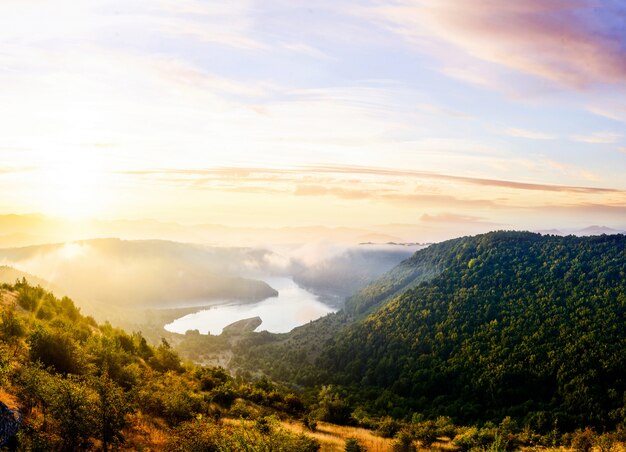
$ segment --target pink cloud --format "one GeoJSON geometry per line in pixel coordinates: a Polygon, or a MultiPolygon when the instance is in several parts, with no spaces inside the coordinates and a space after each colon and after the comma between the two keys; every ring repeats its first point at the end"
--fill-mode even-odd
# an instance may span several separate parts
{"type": "Polygon", "coordinates": [[[500,0],[471,0],[460,2],[456,0],[407,0],[390,7],[385,6],[376,10],[391,24],[394,30],[416,42],[423,42],[425,35],[435,36],[455,49],[446,57],[458,61],[468,56],[489,63],[493,63],[526,74],[549,80],[562,86],[582,88],[598,84],[615,83],[623,84],[626,79],[626,59],[625,32],[618,25],[611,27],[611,8],[620,9],[609,2],[595,2],[583,0],[526,0],[522,1],[500,0]]]}

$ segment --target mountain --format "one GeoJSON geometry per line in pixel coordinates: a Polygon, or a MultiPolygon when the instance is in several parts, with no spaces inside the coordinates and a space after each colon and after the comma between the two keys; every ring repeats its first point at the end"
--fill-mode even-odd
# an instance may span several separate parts
{"type": "Polygon", "coordinates": [[[585,237],[561,237],[519,232],[497,232],[438,243],[424,248],[346,301],[346,309],[281,336],[265,334],[251,335],[241,342],[232,364],[246,369],[246,364],[260,369],[277,379],[307,386],[332,383],[348,396],[352,408],[377,415],[390,414],[402,417],[418,412],[428,417],[447,415],[460,422],[499,421],[509,415],[520,424],[548,432],[557,423],[566,430],[591,424],[600,428],[613,428],[626,411],[623,395],[626,391],[626,271],[626,237],[622,235],[585,237]]]}
{"type": "Polygon", "coordinates": [[[45,280],[25,272],[23,272],[9,266],[0,266],[0,284],[12,284],[19,280],[26,279],[28,283],[34,286],[40,286],[47,290],[54,291],[61,296],[62,291],[56,286],[45,280]]]}
{"type": "Polygon", "coordinates": [[[559,229],[554,228],[552,229],[547,229],[535,230],[534,232],[544,235],[566,235],[564,232],[559,229]]]}
{"type": "Polygon", "coordinates": [[[351,388],[357,402],[375,412],[394,405],[396,413],[413,412],[452,416],[455,420],[472,421],[503,418],[508,415],[540,429],[549,428],[555,421],[567,428],[584,425],[614,426],[626,410],[623,396],[626,392],[626,273],[626,237],[622,235],[591,237],[562,237],[513,232],[497,232],[443,242],[418,252],[368,288],[364,294],[375,293],[373,297],[358,296],[347,307],[359,312],[372,305],[371,300],[390,300],[369,316],[346,327],[326,345],[316,363],[324,379],[351,388]],[[416,285],[414,275],[431,275],[416,285]]]}
{"type": "Polygon", "coordinates": [[[63,293],[79,300],[81,307],[91,314],[102,318],[99,313],[107,310],[114,314],[116,309],[123,308],[187,306],[211,300],[228,299],[256,301],[277,295],[276,291],[265,282],[241,276],[246,264],[261,263],[268,252],[241,248],[219,248],[157,240],[141,241],[128,241],[116,239],[97,239],[83,241],[4,249],[0,249],[0,261],[20,270],[36,275],[59,287],[63,293]]]}
{"type": "Polygon", "coordinates": [[[364,228],[313,226],[280,227],[244,226],[231,226],[216,224],[195,224],[191,225],[147,219],[127,220],[65,220],[37,214],[23,215],[9,214],[0,216],[0,246],[10,247],[114,237],[130,240],[162,240],[233,246],[256,246],[298,244],[324,241],[352,245],[365,241],[385,242],[390,241],[406,241],[406,238],[374,229],[364,228]]]}
{"type": "Polygon", "coordinates": [[[298,259],[297,254],[292,260],[292,270],[293,280],[300,286],[318,295],[320,299],[329,304],[342,307],[346,299],[394,267],[400,262],[412,255],[415,250],[422,246],[361,245],[356,247],[342,247],[327,255],[314,260],[306,259],[298,259]]]}
{"type": "Polygon", "coordinates": [[[606,235],[619,233],[620,231],[615,229],[604,226],[593,225],[580,230],[576,232],[576,235],[583,236],[587,236],[607,234],[606,235]]]}

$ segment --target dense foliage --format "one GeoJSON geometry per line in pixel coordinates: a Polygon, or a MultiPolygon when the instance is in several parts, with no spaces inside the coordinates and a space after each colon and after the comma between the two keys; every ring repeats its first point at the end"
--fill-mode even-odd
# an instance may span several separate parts
{"type": "MultiPolygon", "coordinates": [[[[474,237],[457,239],[432,246],[400,265],[399,279],[410,272],[411,264],[421,268],[429,261],[436,276],[399,295],[362,321],[342,330],[325,349],[318,361],[323,381],[344,385],[352,406],[361,405],[369,412],[403,417],[417,411],[430,416],[447,415],[460,422],[499,421],[507,416],[539,430],[548,431],[556,426],[565,431],[584,426],[611,428],[624,422],[626,394],[626,237],[622,235],[579,238],[511,232],[497,232],[474,237]]],[[[354,300],[348,309],[360,311],[390,291],[393,271],[376,285],[369,286],[373,297],[354,300]]]]}
{"type": "Polygon", "coordinates": [[[22,413],[22,427],[12,446],[24,450],[81,450],[99,448],[104,450],[121,445],[129,449],[214,450],[250,450],[250,444],[271,444],[255,450],[315,451],[320,445],[313,439],[285,431],[272,416],[302,416],[306,407],[296,394],[283,391],[267,379],[248,380],[234,379],[223,368],[209,368],[183,364],[176,353],[165,340],[154,348],[138,333],[128,334],[107,324],[99,326],[91,317],[83,317],[69,298],[58,299],[41,288],[20,280],[14,285],[2,285],[0,292],[0,399],[7,395],[16,399],[22,413]],[[242,420],[234,425],[219,420],[224,417],[242,420]],[[242,423],[253,421],[263,424],[252,429],[242,423]]]}

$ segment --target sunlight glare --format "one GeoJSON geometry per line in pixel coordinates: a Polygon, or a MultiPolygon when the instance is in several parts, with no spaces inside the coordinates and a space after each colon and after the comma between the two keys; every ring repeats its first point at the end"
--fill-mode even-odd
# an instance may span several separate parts
{"type": "Polygon", "coordinates": [[[53,165],[42,170],[40,181],[42,185],[40,189],[43,205],[42,210],[49,214],[67,219],[86,219],[102,212],[104,204],[105,192],[102,173],[87,161],[79,159],[72,159],[61,164],[53,165]]]}

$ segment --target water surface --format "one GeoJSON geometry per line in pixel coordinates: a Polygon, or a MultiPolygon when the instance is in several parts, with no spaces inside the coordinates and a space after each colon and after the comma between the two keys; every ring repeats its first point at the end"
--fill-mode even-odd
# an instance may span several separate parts
{"type": "Polygon", "coordinates": [[[268,284],[279,292],[279,296],[266,299],[256,303],[228,302],[180,318],[165,326],[165,330],[183,334],[188,330],[198,329],[200,333],[217,335],[221,333],[224,327],[238,320],[259,316],[263,322],[256,331],[266,330],[273,333],[281,333],[288,332],[296,327],[335,311],[335,309],[323,303],[313,294],[295,284],[291,278],[281,277],[263,279],[268,284]]]}

